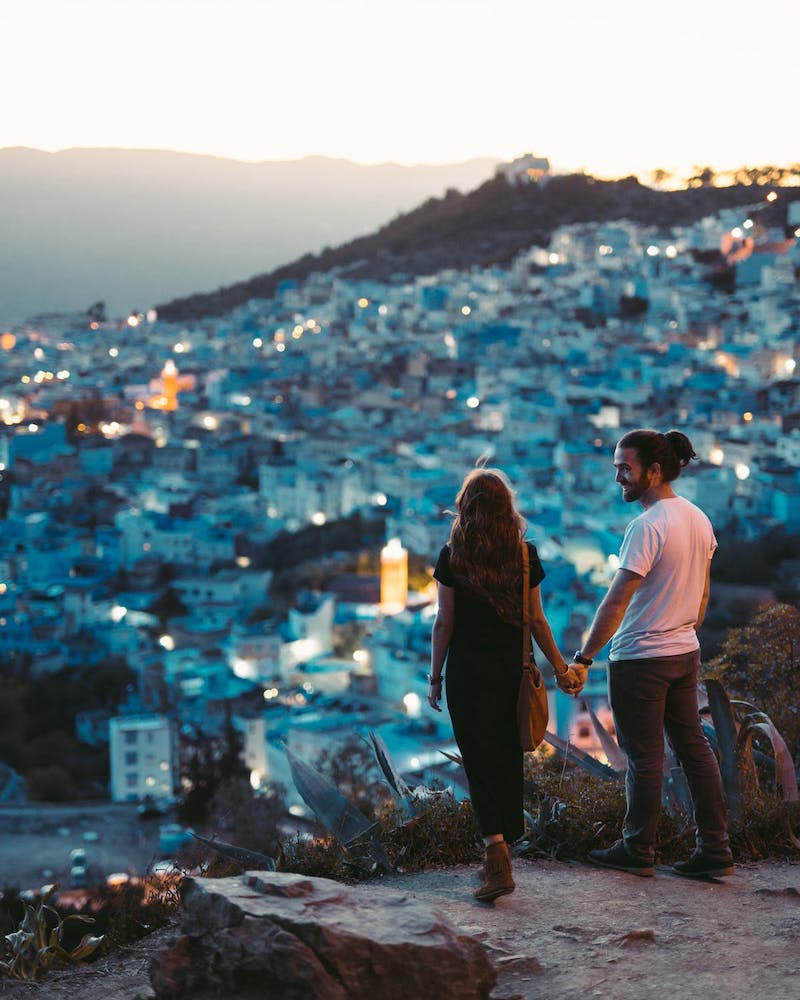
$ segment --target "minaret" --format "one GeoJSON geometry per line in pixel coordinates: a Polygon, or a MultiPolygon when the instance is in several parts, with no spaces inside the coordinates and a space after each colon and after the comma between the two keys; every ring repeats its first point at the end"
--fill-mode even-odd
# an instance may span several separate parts
{"type": "Polygon", "coordinates": [[[381,552],[380,598],[381,604],[381,611],[385,614],[396,614],[405,609],[408,595],[408,551],[403,548],[399,539],[390,539],[381,552]]]}
{"type": "Polygon", "coordinates": [[[165,364],[161,374],[163,387],[163,395],[165,400],[164,409],[170,411],[177,410],[178,374],[179,373],[173,359],[168,359],[165,364]]]}

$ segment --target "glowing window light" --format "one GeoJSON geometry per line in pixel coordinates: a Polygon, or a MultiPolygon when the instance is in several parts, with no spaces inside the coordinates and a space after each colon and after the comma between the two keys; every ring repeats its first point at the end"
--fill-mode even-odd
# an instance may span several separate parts
{"type": "Polygon", "coordinates": [[[276,350],[281,353],[285,352],[286,346],[284,343],[280,342],[275,344],[276,350]]]}
{"type": "Polygon", "coordinates": [[[735,475],[741,482],[750,477],[750,467],[744,463],[737,463],[735,467],[735,475]]]}
{"type": "Polygon", "coordinates": [[[658,246],[652,244],[647,247],[646,252],[648,256],[654,257],[660,255],[660,250],[658,246]]]}
{"type": "Polygon", "coordinates": [[[108,355],[112,358],[116,358],[119,354],[119,350],[115,347],[111,347],[108,351],[108,355]]]}
{"type": "Polygon", "coordinates": [[[41,347],[37,347],[34,352],[35,359],[41,361],[44,357],[44,352],[41,347]]]}
{"type": "Polygon", "coordinates": [[[358,306],[363,309],[369,307],[369,299],[365,297],[360,297],[357,301],[358,306]]]}
{"type": "Polygon", "coordinates": [[[134,315],[130,315],[127,320],[127,325],[132,328],[138,327],[140,321],[138,316],[134,315]]]}
{"type": "Polygon", "coordinates": [[[778,196],[775,192],[771,192],[766,196],[766,200],[769,202],[773,202],[777,200],[778,196]]]}
{"type": "Polygon", "coordinates": [[[361,665],[366,665],[369,661],[369,654],[366,650],[362,649],[358,649],[353,652],[353,660],[361,665]]]}
{"type": "Polygon", "coordinates": [[[560,258],[559,253],[553,252],[549,254],[548,260],[551,265],[556,265],[560,262],[560,258]]]}
{"type": "Polygon", "coordinates": [[[752,422],[753,418],[753,412],[747,411],[744,412],[742,417],[743,421],[747,423],[752,422]]]}
{"type": "Polygon", "coordinates": [[[421,700],[419,695],[414,692],[409,692],[403,696],[403,704],[409,717],[412,718],[418,718],[421,710],[421,700]]]}
{"type": "Polygon", "coordinates": [[[255,337],[252,341],[252,346],[256,349],[260,349],[263,345],[263,340],[259,337],[255,337]]]}
{"type": "Polygon", "coordinates": [[[327,520],[325,513],[321,511],[317,511],[312,514],[311,519],[312,523],[317,526],[321,526],[325,524],[327,520]]]}
{"type": "Polygon", "coordinates": [[[278,697],[279,691],[278,689],[273,687],[274,688],[264,689],[263,696],[265,700],[272,700],[278,697]]]}
{"type": "Polygon", "coordinates": [[[476,408],[480,405],[480,401],[478,397],[474,396],[470,396],[466,401],[467,407],[472,409],[476,408]]]}
{"type": "Polygon", "coordinates": [[[615,571],[619,568],[620,562],[619,556],[615,553],[611,553],[607,558],[607,562],[610,568],[615,571]]]}
{"type": "Polygon", "coordinates": [[[791,374],[795,371],[796,365],[795,359],[790,358],[785,360],[784,365],[784,369],[787,374],[791,374]]]}
{"type": "Polygon", "coordinates": [[[724,459],[724,452],[722,448],[718,446],[714,446],[710,449],[709,456],[709,462],[716,466],[722,466],[724,459]]]}
{"type": "Polygon", "coordinates": [[[743,228],[748,230],[753,227],[754,224],[752,219],[748,218],[744,221],[743,226],[743,228]]]}
{"type": "Polygon", "coordinates": [[[740,239],[743,235],[743,230],[739,227],[734,227],[731,231],[731,236],[736,239],[740,239]]]}
{"type": "Polygon", "coordinates": [[[462,306],[461,311],[462,315],[467,316],[471,315],[471,307],[467,305],[463,305],[465,306],[462,306]]]}
{"type": "Polygon", "coordinates": [[[377,506],[385,506],[388,501],[386,494],[381,492],[375,492],[372,497],[372,502],[377,506]]]}
{"type": "Polygon", "coordinates": [[[412,769],[416,770],[420,767],[421,763],[419,758],[415,756],[411,757],[409,762],[412,769]]]}
{"type": "Polygon", "coordinates": [[[384,316],[388,314],[388,306],[382,303],[378,308],[379,315],[384,316]]]}
{"type": "Polygon", "coordinates": [[[120,623],[127,613],[127,608],[120,605],[115,605],[110,612],[110,618],[113,623],[120,623]]]}
{"type": "Polygon", "coordinates": [[[678,250],[674,245],[668,245],[665,249],[665,254],[668,258],[673,259],[677,256],[678,250]]]}
{"type": "Polygon", "coordinates": [[[304,327],[298,324],[293,328],[292,335],[293,339],[300,339],[304,332],[304,327]]]}
{"type": "Polygon", "coordinates": [[[159,645],[163,648],[168,651],[173,651],[175,648],[175,640],[171,635],[167,634],[163,634],[159,639],[159,645]]]}
{"type": "Polygon", "coordinates": [[[39,425],[35,423],[30,423],[27,428],[30,433],[37,433],[39,430],[39,425]]]}

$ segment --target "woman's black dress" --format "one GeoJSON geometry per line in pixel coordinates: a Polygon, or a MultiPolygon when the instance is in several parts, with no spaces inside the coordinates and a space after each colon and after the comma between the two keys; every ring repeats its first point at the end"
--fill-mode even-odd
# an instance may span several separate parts
{"type": "MultiPolygon", "coordinates": [[[[523,757],[516,724],[516,704],[521,671],[522,626],[503,622],[489,603],[456,578],[451,570],[449,545],[441,549],[433,578],[455,590],[455,615],[453,632],[446,659],[446,698],[455,736],[468,778],[471,800],[482,836],[501,833],[508,844],[516,840],[523,834],[523,757]]],[[[537,586],[545,576],[535,546],[528,542],[531,588],[537,586]]]]}

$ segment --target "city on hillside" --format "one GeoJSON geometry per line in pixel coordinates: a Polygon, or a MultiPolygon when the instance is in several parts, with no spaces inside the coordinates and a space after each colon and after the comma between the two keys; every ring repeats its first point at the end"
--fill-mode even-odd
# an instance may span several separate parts
{"type": "MultiPolygon", "coordinates": [[[[170,801],[192,790],[192,748],[207,736],[235,732],[254,789],[281,783],[298,818],[306,808],[293,786],[286,750],[310,763],[357,735],[380,734],[398,770],[413,785],[440,781],[465,796],[464,772],[441,751],[457,752],[447,714],[435,715],[426,704],[431,627],[436,608],[431,569],[447,536],[455,495],[466,472],[480,462],[502,468],[511,480],[545,569],[542,600],[561,651],[577,649],[615,568],[620,539],[631,515],[614,482],[612,451],[620,433],[635,426],[677,427],[688,433],[699,458],[675,486],[709,514],[724,552],[775,532],[800,533],[800,202],[788,206],[785,229],[761,222],[761,190],[754,187],[754,203],[666,233],[624,222],[562,226],[547,246],[531,246],[507,268],[475,268],[385,282],[349,280],[346,270],[281,283],[272,299],[250,301],[225,317],[173,325],[152,312],[109,321],[100,306],[85,316],[44,316],[2,331],[0,395],[0,653],[7,705],[15,681],[60,682],[48,718],[61,720],[70,759],[50,745],[27,763],[4,737],[0,800],[53,799],[66,794],[140,802],[170,801]],[[106,763],[88,778],[72,774],[69,761],[85,751],[106,763]]],[[[800,592],[800,559],[785,558],[770,581],[731,575],[714,585],[708,627],[722,629],[762,601],[800,592]]],[[[561,738],[601,756],[587,708],[611,726],[601,655],[580,701],[550,690],[552,727],[561,738]]]]}

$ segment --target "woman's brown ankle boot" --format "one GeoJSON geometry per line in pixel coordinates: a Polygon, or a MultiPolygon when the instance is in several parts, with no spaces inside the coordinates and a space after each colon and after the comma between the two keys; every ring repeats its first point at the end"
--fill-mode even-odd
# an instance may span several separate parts
{"type": "Polygon", "coordinates": [[[512,893],[516,887],[512,876],[510,855],[506,843],[502,840],[486,846],[483,877],[483,884],[473,894],[478,901],[489,902],[503,895],[512,893]]]}

